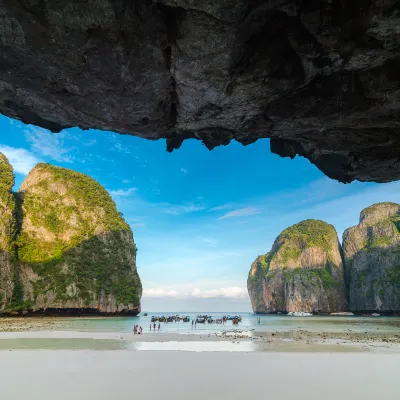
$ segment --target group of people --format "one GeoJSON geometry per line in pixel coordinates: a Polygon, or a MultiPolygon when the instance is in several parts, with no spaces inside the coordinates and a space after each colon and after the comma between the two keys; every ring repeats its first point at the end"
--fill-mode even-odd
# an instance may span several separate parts
{"type": "MultiPolygon", "coordinates": [[[[156,323],[153,323],[153,330],[155,333],[156,329],[156,323]]],[[[158,331],[160,331],[161,327],[160,323],[158,323],[158,331]]],[[[152,329],[152,325],[150,322],[150,332],[152,329]]]]}
{"type": "Polygon", "coordinates": [[[133,329],[133,333],[134,335],[138,334],[140,334],[138,335],[143,334],[143,330],[142,326],[139,327],[138,325],[134,325],[133,329]]]}

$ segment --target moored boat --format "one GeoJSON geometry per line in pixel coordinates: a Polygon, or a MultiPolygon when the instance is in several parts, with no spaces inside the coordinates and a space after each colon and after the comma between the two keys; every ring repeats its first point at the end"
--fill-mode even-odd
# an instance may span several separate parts
{"type": "Polygon", "coordinates": [[[314,313],[306,312],[288,312],[287,316],[294,316],[299,317],[312,316],[313,314],[314,313]]]}

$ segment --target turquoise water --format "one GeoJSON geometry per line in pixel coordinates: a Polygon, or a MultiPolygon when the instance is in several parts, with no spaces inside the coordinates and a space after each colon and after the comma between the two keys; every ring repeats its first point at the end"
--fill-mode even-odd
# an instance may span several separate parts
{"type": "MultiPolygon", "coordinates": [[[[192,327],[191,323],[176,322],[164,323],[160,323],[162,332],[199,334],[203,333],[216,333],[228,330],[251,330],[268,332],[269,331],[287,331],[293,329],[302,329],[315,332],[325,331],[330,332],[338,332],[350,330],[356,332],[400,332],[400,317],[388,317],[328,316],[294,317],[283,315],[266,315],[262,316],[242,313],[242,322],[238,325],[233,325],[232,321],[227,321],[224,325],[208,324],[198,324],[192,327]],[[259,317],[260,323],[257,322],[259,317]]],[[[66,319],[67,325],[66,330],[74,330],[90,332],[118,332],[123,333],[132,332],[133,325],[143,326],[144,332],[149,333],[149,327],[151,323],[151,315],[174,315],[171,313],[154,312],[145,317],[141,315],[134,317],[120,317],[70,318],[66,319]]],[[[206,313],[214,318],[220,318],[224,315],[234,315],[234,313],[206,313]]],[[[188,315],[191,319],[196,318],[197,313],[173,313],[181,315],[188,315]]]]}

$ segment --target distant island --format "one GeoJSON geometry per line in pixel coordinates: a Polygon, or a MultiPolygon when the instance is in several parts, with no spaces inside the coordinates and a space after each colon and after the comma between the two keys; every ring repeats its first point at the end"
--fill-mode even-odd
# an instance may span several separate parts
{"type": "Polygon", "coordinates": [[[92,313],[137,315],[140,311],[141,282],[136,269],[136,247],[131,229],[117,210],[114,202],[109,194],[98,182],[83,174],[67,169],[45,164],[37,164],[26,178],[17,193],[13,193],[14,179],[13,170],[6,157],[0,153],[0,314],[39,313],[68,314],[92,313]]]}
{"type": "Polygon", "coordinates": [[[359,224],[346,230],[343,235],[343,243],[340,244],[335,228],[321,220],[305,220],[284,230],[276,239],[269,253],[260,256],[252,263],[247,282],[248,291],[254,313],[298,312],[329,313],[349,311],[360,313],[378,312],[387,314],[400,312],[400,205],[393,203],[377,203],[361,211],[359,224]]]}

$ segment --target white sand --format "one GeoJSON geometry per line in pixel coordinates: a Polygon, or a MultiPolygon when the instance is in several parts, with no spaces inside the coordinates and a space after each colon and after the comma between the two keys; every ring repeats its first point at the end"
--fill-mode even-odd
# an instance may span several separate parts
{"type": "Polygon", "coordinates": [[[400,368],[400,355],[358,353],[354,354],[254,353],[198,353],[167,351],[134,352],[130,351],[60,351],[0,351],[0,398],[10,400],[30,399],[84,400],[181,399],[233,399],[354,400],[391,400],[400,399],[400,386],[397,381],[400,368]]]}

